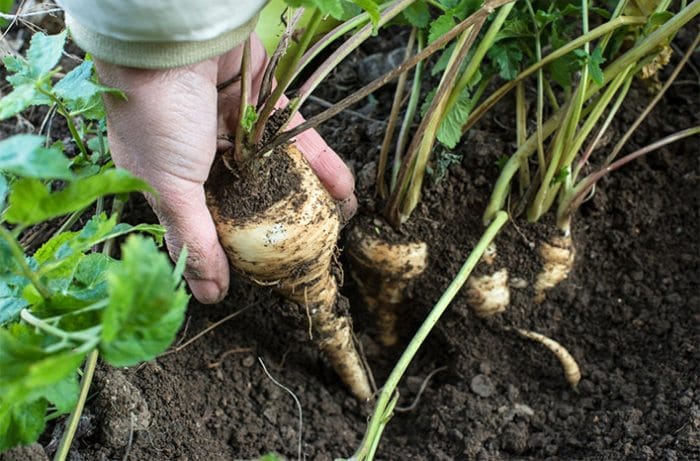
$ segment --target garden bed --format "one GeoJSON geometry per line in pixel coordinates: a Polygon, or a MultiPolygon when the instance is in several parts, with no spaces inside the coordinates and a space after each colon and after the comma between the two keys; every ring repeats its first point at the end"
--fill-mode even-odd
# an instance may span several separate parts
{"type": "MultiPolygon", "coordinates": [[[[699,381],[700,265],[700,143],[696,137],[661,149],[603,180],[572,225],[579,257],[573,275],[536,306],[524,292],[516,290],[509,310],[496,319],[484,320],[475,317],[459,294],[418,355],[401,384],[399,406],[410,406],[430,372],[445,367],[431,378],[413,409],[395,414],[385,432],[377,457],[381,459],[688,459],[700,455],[700,396],[699,381]],[[584,375],[576,393],[570,389],[555,358],[545,349],[504,329],[512,325],[544,333],[565,345],[578,360],[584,375]]],[[[216,306],[190,305],[186,322],[173,352],[138,367],[118,371],[101,367],[73,449],[74,459],[140,459],[220,460],[257,457],[270,450],[295,459],[299,441],[299,414],[294,400],[265,373],[259,357],[273,378],[291,390],[299,400],[303,412],[302,451],[307,459],[325,460],[350,455],[361,442],[370,408],[357,404],[308,340],[305,329],[288,328],[292,320],[282,315],[284,300],[265,289],[254,288],[234,277],[227,300],[216,306]],[[244,312],[189,342],[194,336],[234,312],[247,307],[244,312]]],[[[443,180],[429,184],[414,220],[418,232],[430,245],[430,266],[414,288],[410,311],[403,317],[402,342],[390,351],[372,341],[370,316],[357,303],[349,276],[342,291],[352,299],[356,331],[377,382],[382,383],[408,339],[455,274],[483,231],[481,216],[498,171],[498,159],[512,151],[515,137],[509,100],[473,129],[457,151],[462,160],[449,166],[443,180]]],[[[355,169],[361,203],[360,213],[372,207],[372,166],[368,162],[376,157],[391,99],[390,88],[377,95],[377,102],[357,109],[374,122],[344,112],[320,130],[355,169]]],[[[699,121],[698,75],[689,67],[632,139],[628,152],[699,121]]],[[[496,240],[508,243],[510,267],[525,276],[537,258],[531,243],[538,229],[515,219],[496,240]]],[[[391,52],[392,42],[375,40],[354,56],[318,94],[333,101],[369,62],[366,55],[391,52]]],[[[650,96],[637,84],[621,113],[621,122],[629,125],[650,96]]],[[[144,201],[134,197],[126,212],[127,221],[154,220],[144,201]]],[[[50,451],[53,437],[49,430],[40,442],[50,451]]],[[[625,130],[616,126],[613,141],[625,130]]]]}

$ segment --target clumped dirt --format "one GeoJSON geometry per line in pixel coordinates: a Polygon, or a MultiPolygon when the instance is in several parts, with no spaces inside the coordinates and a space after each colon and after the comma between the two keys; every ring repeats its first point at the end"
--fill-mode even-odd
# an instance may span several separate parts
{"type": "Polygon", "coordinates": [[[278,148],[269,156],[256,156],[239,165],[230,162],[231,170],[225,165],[224,156],[231,153],[217,156],[206,184],[208,200],[218,207],[219,211],[223,216],[238,220],[243,220],[264,211],[294,191],[298,190],[300,177],[293,169],[289,157],[283,152],[283,148],[278,148]]]}
{"type": "MultiPolygon", "coordinates": [[[[430,380],[413,410],[396,414],[385,431],[377,459],[602,459],[679,460],[700,458],[700,327],[700,162],[698,137],[661,149],[602,180],[593,198],[584,204],[573,226],[578,255],[574,273],[537,306],[526,293],[515,290],[510,309],[497,319],[480,320],[467,308],[464,292],[456,298],[412,364],[400,387],[400,406],[411,405],[430,372],[446,366],[430,380]],[[576,393],[567,386],[557,361],[546,349],[504,330],[511,325],[544,333],[565,345],[579,361],[584,376],[576,393]]],[[[102,370],[87,410],[96,427],[78,437],[72,460],[134,459],[224,460],[256,457],[271,450],[296,459],[300,437],[305,459],[326,460],[350,455],[362,439],[368,413],[348,393],[301,330],[290,328],[280,297],[234,278],[228,299],[216,306],[191,305],[179,339],[180,349],[138,367],[122,370],[121,374],[141,395],[150,415],[150,425],[123,435],[133,442],[105,443],[105,431],[112,417],[99,400],[110,394],[102,370]],[[188,340],[232,313],[245,310],[189,344],[188,340]],[[278,382],[294,393],[302,407],[303,427],[294,399],[278,382]]],[[[498,172],[497,159],[512,152],[515,135],[508,101],[474,129],[456,153],[463,157],[446,168],[445,178],[429,184],[415,217],[417,233],[430,243],[430,266],[411,293],[413,301],[402,330],[407,340],[457,271],[483,230],[481,215],[498,172]]],[[[346,113],[322,127],[322,135],[354,166],[364,215],[376,205],[371,202],[372,163],[378,152],[392,93],[387,89],[355,111],[371,121],[346,113]]],[[[688,69],[630,142],[627,152],[681,129],[698,124],[697,74],[688,69]]],[[[402,43],[399,33],[392,40],[373,40],[345,64],[318,96],[334,101],[363,66],[383,61],[374,55],[391,53],[402,43]]],[[[527,274],[537,257],[532,243],[540,234],[519,220],[497,239],[510,267],[527,274]]],[[[370,320],[362,306],[352,306],[358,338],[379,384],[384,380],[403,347],[385,350],[372,340],[370,320]]],[[[635,88],[613,131],[615,141],[650,97],[643,88],[635,88]]],[[[135,201],[127,209],[131,220],[154,219],[143,201],[135,201]]],[[[355,301],[353,286],[349,282],[342,291],[355,301]]]]}

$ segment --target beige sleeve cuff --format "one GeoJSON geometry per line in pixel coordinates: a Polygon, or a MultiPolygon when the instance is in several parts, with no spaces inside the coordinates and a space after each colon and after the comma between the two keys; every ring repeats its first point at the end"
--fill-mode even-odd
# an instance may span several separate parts
{"type": "Polygon", "coordinates": [[[66,23],[76,44],[100,60],[114,64],[130,67],[149,69],[159,69],[179,67],[195,63],[221,54],[233,48],[243,42],[253,31],[258,19],[257,15],[239,27],[208,40],[195,41],[151,42],[127,41],[113,38],[85,28],[66,14],[66,23]]]}

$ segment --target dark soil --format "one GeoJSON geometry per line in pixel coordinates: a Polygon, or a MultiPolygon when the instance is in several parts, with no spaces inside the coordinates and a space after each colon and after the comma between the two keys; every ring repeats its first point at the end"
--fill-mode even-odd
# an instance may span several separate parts
{"type": "MultiPolygon", "coordinates": [[[[400,387],[400,406],[411,405],[426,377],[439,366],[448,368],[434,375],[413,411],[397,413],[387,427],[378,452],[378,459],[503,459],[680,460],[700,458],[700,273],[700,162],[698,137],[661,149],[602,180],[592,199],[584,204],[573,226],[578,255],[573,275],[536,306],[526,294],[515,291],[510,309],[497,319],[481,320],[471,313],[462,294],[456,298],[412,364],[400,387]],[[555,358],[546,349],[503,329],[511,325],[544,333],[565,345],[578,361],[584,375],[576,393],[570,389],[555,358]]],[[[122,370],[123,378],[141,394],[122,399],[151,420],[147,429],[128,431],[133,442],[107,442],[114,415],[123,418],[129,408],[112,408],[99,401],[118,392],[105,386],[104,369],[85,415],[96,420],[97,428],[76,440],[73,460],[122,459],[127,451],[131,460],[223,460],[255,457],[272,450],[296,459],[299,437],[299,414],[293,398],[273,378],[298,396],[303,415],[302,450],[307,459],[324,460],[351,455],[360,442],[366,425],[366,411],[349,395],[302,330],[293,330],[280,312],[284,302],[269,290],[254,288],[234,278],[228,299],[216,306],[191,305],[179,344],[188,346],[138,367],[122,370]],[[184,343],[234,311],[249,308],[190,343],[184,343]]],[[[515,137],[508,100],[492,116],[472,130],[457,152],[463,158],[447,168],[444,179],[429,184],[415,218],[417,231],[430,245],[430,267],[412,291],[413,301],[405,320],[403,336],[408,339],[458,270],[483,230],[481,215],[498,172],[497,159],[512,152],[515,137]]],[[[356,111],[373,122],[345,113],[321,128],[322,134],[354,167],[364,214],[375,206],[367,197],[374,176],[372,163],[378,152],[391,99],[390,88],[356,111]]],[[[699,122],[698,75],[688,69],[630,142],[627,152],[699,122]]],[[[346,63],[319,96],[334,101],[368,62],[384,62],[373,55],[395,51],[401,42],[399,34],[391,40],[375,39],[346,63]]],[[[519,219],[497,238],[515,273],[531,271],[536,255],[533,244],[538,234],[519,219]]],[[[379,384],[383,382],[402,349],[384,350],[372,340],[370,320],[360,305],[353,308],[358,337],[379,384]]],[[[638,114],[650,96],[638,86],[614,126],[613,143],[638,114]]],[[[131,220],[153,219],[142,201],[129,205],[131,220]]],[[[353,286],[343,288],[353,300],[353,286]]]]}
{"type": "Polygon", "coordinates": [[[214,164],[209,178],[205,186],[207,191],[208,198],[219,210],[223,216],[238,220],[242,220],[263,212],[298,188],[300,176],[291,168],[291,162],[288,156],[284,154],[283,148],[279,148],[271,155],[264,157],[254,157],[239,165],[231,160],[231,170],[225,165],[224,156],[231,153],[218,156],[214,164]]]}

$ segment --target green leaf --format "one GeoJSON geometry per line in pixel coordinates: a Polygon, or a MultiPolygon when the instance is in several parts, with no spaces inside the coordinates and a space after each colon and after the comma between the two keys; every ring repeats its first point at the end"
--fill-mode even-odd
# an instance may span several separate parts
{"type": "Polygon", "coordinates": [[[20,179],[13,187],[9,197],[10,205],[6,213],[7,222],[30,225],[75,211],[80,210],[89,205],[99,197],[107,195],[137,191],[154,191],[147,183],[122,169],[109,169],[97,175],[72,182],[64,189],[53,193],[40,181],[33,179],[20,179]]]}
{"type": "Polygon", "coordinates": [[[44,399],[39,399],[32,402],[14,402],[0,397],[0,438],[0,452],[2,452],[16,446],[30,444],[37,440],[43,431],[45,424],[45,415],[47,407],[47,401],[44,399]]]}
{"type": "Polygon", "coordinates": [[[590,57],[588,61],[588,65],[589,73],[592,79],[597,85],[602,86],[604,82],[604,74],[600,64],[605,63],[605,59],[602,55],[602,50],[597,46],[590,57]]]}
{"type": "Polygon", "coordinates": [[[70,161],[58,148],[43,148],[44,137],[30,134],[18,134],[0,142],[0,172],[7,172],[22,177],[46,179],[70,179],[74,176],[70,170],[70,161]]]}
{"type": "Polygon", "coordinates": [[[129,366],[155,357],[166,349],[172,342],[182,323],[189,298],[180,280],[174,280],[172,266],[167,256],[158,250],[152,241],[138,236],[130,236],[122,247],[122,263],[110,268],[107,275],[109,290],[109,302],[103,313],[102,322],[103,328],[100,350],[106,361],[115,366],[129,366]]]}
{"type": "Polygon", "coordinates": [[[496,47],[492,47],[487,53],[490,59],[494,61],[499,71],[501,77],[506,80],[513,80],[518,74],[519,64],[522,60],[523,56],[522,52],[515,43],[507,43],[496,47]]]}
{"type": "Polygon", "coordinates": [[[437,134],[437,138],[442,144],[451,149],[454,149],[460,140],[462,135],[462,129],[468,118],[472,108],[472,100],[471,102],[469,91],[465,89],[454,104],[450,111],[446,115],[443,119],[439,127],[437,134]]]}
{"type": "Polygon", "coordinates": [[[0,120],[4,120],[8,118],[16,115],[21,112],[34,103],[37,95],[34,84],[28,83],[14,88],[14,90],[0,100],[0,120]]]}
{"type": "Polygon", "coordinates": [[[66,36],[66,31],[64,30],[60,34],[48,36],[40,32],[33,35],[26,55],[33,75],[38,80],[47,74],[59,63],[65,42],[66,36]]]}
{"type": "Polygon", "coordinates": [[[665,23],[673,17],[672,13],[668,11],[663,11],[652,14],[644,25],[643,34],[647,36],[656,31],[659,27],[665,23]]]}
{"type": "Polygon", "coordinates": [[[411,25],[420,29],[426,28],[430,22],[431,18],[429,8],[424,0],[419,0],[408,6],[402,13],[405,18],[411,25]]]}
{"type": "Polygon", "coordinates": [[[71,373],[70,375],[48,388],[44,390],[43,394],[46,399],[53,404],[60,413],[70,413],[77,403],[80,389],[77,373],[71,373]]]}
{"type": "Polygon", "coordinates": [[[79,66],[75,68],[70,72],[55,85],[53,89],[55,95],[61,99],[72,114],[80,113],[85,117],[91,119],[99,119],[104,112],[103,104],[101,95],[107,93],[126,99],[124,93],[120,90],[101,85],[93,81],[94,75],[94,66],[92,62],[86,60],[79,66]]]}
{"type": "Polygon", "coordinates": [[[337,0],[312,0],[315,4],[323,14],[332,16],[337,19],[343,19],[344,10],[341,1],[337,0]]]}
{"type": "Polygon", "coordinates": [[[370,17],[372,23],[374,27],[374,32],[376,33],[378,25],[380,18],[380,10],[378,4],[373,0],[351,0],[366,12],[367,12],[370,17]]]}
{"type": "Polygon", "coordinates": [[[429,44],[433,42],[448,32],[457,25],[451,13],[445,13],[437,18],[430,24],[430,28],[429,32],[428,39],[429,44]]]}
{"type": "Polygon", "coordinates": [[[9,188],[9,184],[8,186],[7,180],[4,175],[0,172],[0,212],[1,214],[3,210],[5,205],[5,201],[9,188]]]}
{"type": "Polygon", "coordinates": [[[0,325],[16,320],[21,310],[29,304],[21,295],[20,290],[12,287],[2,280],[0,280],[0,325]]]}
{"type": "Polygon", "coordinates": [[[11,55],[8,55],[2,58],[2,61],[7,70],[8,75],[5,79],[15,88],[21,85],[30,83],[34,84],[35,80],[31,75],[31,69],[28,62],[23,57],[11,55]]]}
{"type": "Polygon", "coordinates": [[[248,104],[245,108],[244,115],[241,121],[241,124],[245,131],[249,133],[251,132],[253,128],[255,123],[258,119],[258,114],[255,109],[255,106],[248,104]]]}
{"type": "Polygon", "coordinates": [[[41,347],[46,338],[32,332],[30,328],[24,325],[15,324],[9,329],[0,328],[0,369],[4,370],[0,377],[0,394],[2,398],[12,402],[33,401],[38,398],[53,395],[51,388],[72,375],[83,360],[85,354],[72,352],[47,353],[41,347]]]}

